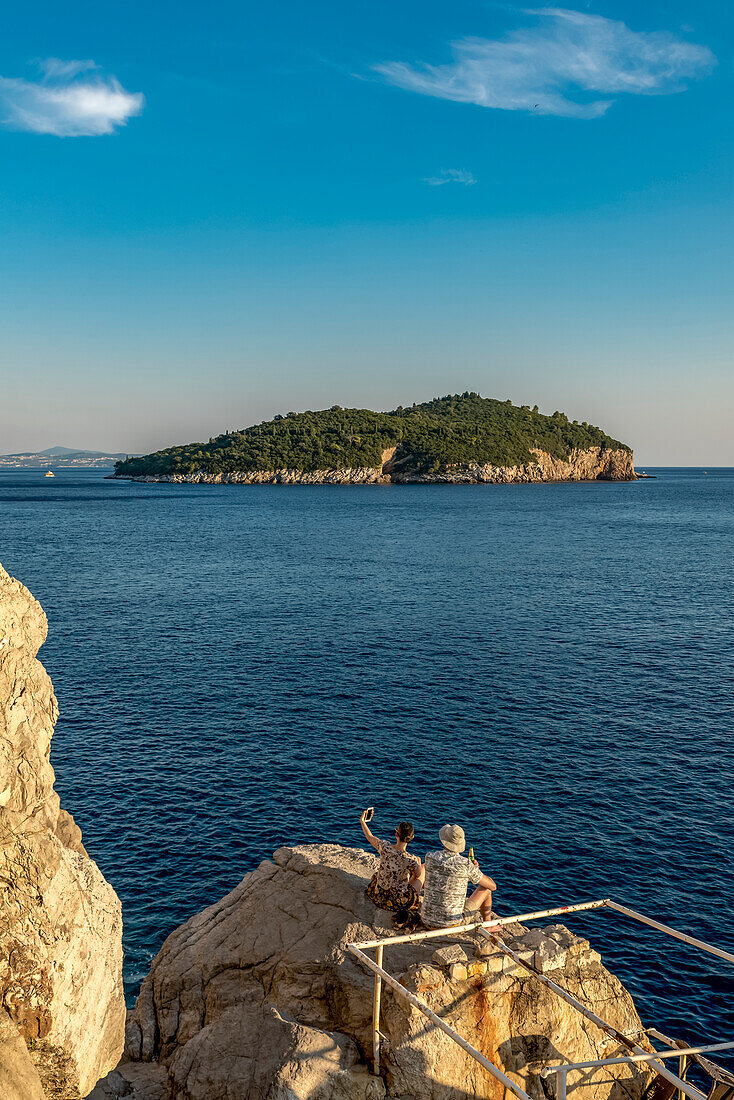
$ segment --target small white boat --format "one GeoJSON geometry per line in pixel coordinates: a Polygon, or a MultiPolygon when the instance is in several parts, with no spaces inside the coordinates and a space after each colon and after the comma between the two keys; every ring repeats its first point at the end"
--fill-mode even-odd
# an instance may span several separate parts
{"type": "Polygon", "coordinates": [[[50,470],[49,470],[43,475],[47,478],[51,478],[55,477],[54,473],[50,470]]]}

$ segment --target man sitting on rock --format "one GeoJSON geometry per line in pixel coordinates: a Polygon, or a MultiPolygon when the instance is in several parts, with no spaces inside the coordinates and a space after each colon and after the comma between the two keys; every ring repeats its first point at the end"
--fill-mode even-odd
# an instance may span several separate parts
{"type": "Polygon", "coordinates": [[[479,923],[491,919],[492,905],[492,893],[496,888],[495,882],[488,876],[482,873],[476,860],[468,859],[461,855],[466,846],[464,830],[458,825],[446,824],[439,830],[439,838],[443,846],[442,850],[427,853],[425,859],[425,877],[421,910],[422,921],[429,928],[438,928],[475,921],[479,923]],[[474,883],[478,887],[467,900],[468,882],[474,883]]]}

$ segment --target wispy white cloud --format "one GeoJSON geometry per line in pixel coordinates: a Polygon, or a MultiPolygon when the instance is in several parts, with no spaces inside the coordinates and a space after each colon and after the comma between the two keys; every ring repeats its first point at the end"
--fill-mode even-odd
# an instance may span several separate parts
{"type": "Polygon", "coordinates": [[[90,60],[63,60],[50,58],[37,63],[43,75],[40,81],[30,81],[19,78],[0,77],[0,118],[4,126],[19,130],[59,136],[96,136],[109,134],[143,110],[144,100],[143,94],[127,92],[115,78],[98,75],[95,63],[90,60]]]}
{"type": "Polygon", "coordinates": [[[465,38],[452,44],[453,60],[451,64],[439,65],[386,62],[372,67],[389,82],[404,89],[431,96],[498,109],[519,110],[581,118],[599,117],[613,102],[598,95],[630,94],[668,94],[683,90],[686,81],[710,71],[716,60],[709,48],[694,44],[665,31],[635,32],[621,22],[557,7],[525,12],[539,19],[534,26],[515,30],[500,39],[465,38]]]}
{"type": "Polygon", "coordinates": [[[464,170],[456,169],[443,169],[438,175],[426,178],[424,182],[431,186],[440,186],[449,183],[456,183],[468,186],[476,184],[477,180],[472,173],[464,170]]]}
{"type": "Polygon", "coordinates": [[[52,57],[38,60],[36,64],[46,79],[70,79],[78,75],[79,73],[97,69],[98,67],[92,59],[80,60],[64,60],[52,57]]]}

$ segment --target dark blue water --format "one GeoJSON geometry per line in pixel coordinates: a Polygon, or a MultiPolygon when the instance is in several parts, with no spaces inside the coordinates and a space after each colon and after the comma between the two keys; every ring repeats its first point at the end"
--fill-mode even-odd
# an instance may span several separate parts
{"type": "MultiPolygon", "coordinates": [[[[53,679],[62,710],[51,752],[61,799],[82,826],[86,845],[124,901],[127,988],[134,991],[166,934],[189,916],[222,895],[282,843],[327,840],[360,845],[359,813],[368,803],[377,806],[374,829],[387,836],[398,818],[415,821],[421,855],[446,819],[463,823],[481,864],[500,884],[495,906],[505,914],[607,895],[734,951],[732,916],[734,609],[734,470],[660,470],[658,479],[638,483],[487,487],[189,487],[109,482],[98,472],[59,472],[54,480],[20,470],[0,474],[0,560],[40,598],[51,624],[42,658],[53,679]]],[[[644,1020],[691,1041],[721,1041],[734,1037],[734,967],[604,911],[567,922],[592,938],[610,967],[633,989],[644,1020]]]]}

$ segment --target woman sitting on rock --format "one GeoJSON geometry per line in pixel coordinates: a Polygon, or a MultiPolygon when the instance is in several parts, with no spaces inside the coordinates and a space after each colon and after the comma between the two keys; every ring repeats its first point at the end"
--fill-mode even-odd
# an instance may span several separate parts
{"type": "Polygon", "coordinates": [[[422,886],[424,871],[420,858],[407,852],[407,845],[414,836],[414,830],[411,822],[400,822],[395,831],[395,844],[389,843],[374,836],[367,823],[373,814],[365,809],[360,818],[361,828],[368,842],[376,849],[380,856],[380,864],[367,889],[367,895],[377,907],[390,911],[417,910],[420,906],[420,893],[422,886]]]}

